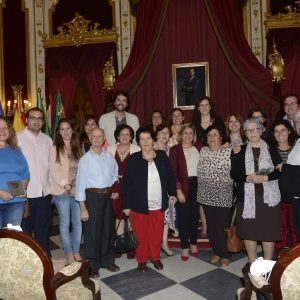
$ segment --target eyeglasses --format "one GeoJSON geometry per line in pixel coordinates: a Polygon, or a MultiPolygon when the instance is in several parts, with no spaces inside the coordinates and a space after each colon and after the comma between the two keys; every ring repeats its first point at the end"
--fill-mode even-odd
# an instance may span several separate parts
{"type": "Polygon", "coordinates": [[[44,118],[42,117],[38,117],[30,116],[28,119],[32,121],[36,121],[43,122],[44,120],[44,118]]]}
{"type": "Polygon", "coordinates": [[[258,128],[255,128],[251,129],[247,129],[245,130],[246,134],[249,134],[254,133],[260,129],[258,128]]]}

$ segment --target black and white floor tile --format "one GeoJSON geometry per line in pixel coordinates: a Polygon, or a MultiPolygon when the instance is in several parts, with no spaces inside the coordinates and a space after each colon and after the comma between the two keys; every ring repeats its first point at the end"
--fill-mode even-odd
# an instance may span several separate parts
{"type": "MultiPolygon", "coordinates": [[[[140,299],[147,300],[164,300],[168,299],[177,300],[194,300],[198,299],[221,300],[231,300],[236,299],[236,292],[238,288],[242,287],[241,279],[242,275],[241,271],[247,260],[245,252],[232,255],[232,263],[226,267],[210,264],[209,259],[213,252],[209,249],[200,249],[199,259],[191,256],[186,262],[181,261],[179,249],[173,249],[175,256],[168,257],[163,253],[161,253],[164,267],[162,271],[156,271],[154,267],[149,261],[147,272],[142,273],[137,270],[137,263],[135,259],[129,261],[125,254],[120,258],[116,259],[116,264],[120,267],[120,271],[116,273],[109,272],[105,269],[100,269],[101,293],[103,300],[119,300],[123,299],[128,300],[140,299]]],[[[64,254],[62,249],[57,222],[57,217],[54,217],[51,229],[51,241],[52,257],[59,260],[64,258],[64,254]]]]}

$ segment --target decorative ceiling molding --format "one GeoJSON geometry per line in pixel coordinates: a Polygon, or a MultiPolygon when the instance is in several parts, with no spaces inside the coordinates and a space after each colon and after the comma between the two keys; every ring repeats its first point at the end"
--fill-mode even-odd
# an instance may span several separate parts
{"type": "Polygon", "coordinates": [[[109,42],[113,42],[117,43],[118,39],[118,34],[116,28],[108,29],[99,29],[100,23],[93,23],[89,20],[87,20],[83,17],[76,13],[74,18],[70,22],[66,23],[61,26],[57,28],[58,34],[53,36],[48,39],[45,33],[44,35],[43,44],[45,48],[59,47],[66,46],[74,46],[78,47],[85,44],[105,43],[109,42]]]}
{"type": "Polygon", "coordinates": [[[279,13],[276,15],[266,14],[266,21],[264,22],[267,33],[270,29],[291,28],[295,28],[300,27],[300,1],[295,1],[295,3],[299,7],[295,7],[295,5],[294,4],[286,6],[285,9],[288,13],[279,13]]]}

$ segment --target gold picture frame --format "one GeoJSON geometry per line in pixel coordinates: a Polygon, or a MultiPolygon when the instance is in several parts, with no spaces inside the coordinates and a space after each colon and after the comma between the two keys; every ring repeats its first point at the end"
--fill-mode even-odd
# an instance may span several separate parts
{"type": "Polygon", "coordinates": [[[173,92],[173,99],[174,107],[178,107],[184,110],[189,110],[194,109],[195,105],[200,98],[204,96],[210,96],[209,83],[209,62],[193,62],[195,63],[190,63],[172,64],[172,70],[173,92]]]}

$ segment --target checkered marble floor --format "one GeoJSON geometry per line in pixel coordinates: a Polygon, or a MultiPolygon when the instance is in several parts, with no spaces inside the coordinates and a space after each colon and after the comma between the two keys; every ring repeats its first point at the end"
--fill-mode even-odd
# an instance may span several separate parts
{"type": "MultiPolygon", "coordinates": [[[[148,261],[148,272],[142,273],[137,270],[137,263],[135,259],[129,261],[125,254],[120,258],[116,259],[116,264],[120,267],[120,271],[116,273],[109,272],[105,269],[100,269],[101,293],[103,300],[119,300],[124,299],[132,300],[136,299],[153,300],[166,300],[164,299],[181,300],[207,299],[216,300],[231,300],[236,299],[236,290],[242,286],[241,281],[242,274],[241,271],[247,260],[245,252],[232,255],[232,263],[226,267],[222,267],[215,265],[209,263],[210,256],[213,254],[211,249],[200,249],[200,253],[199,258],[190,257],[188,261],[183,262],[180,258],[180,249],[173,249],[175,256],[168,257],[161,252],[162,262],[165,268],[161,271],[155,270],[153,265],[148,261]]],[[[51,241],[52,257],[55,259],[63,259],[64,255],[61,244],[57,222],[57,217],[54,217],[51,229],[51,241]]]]}

